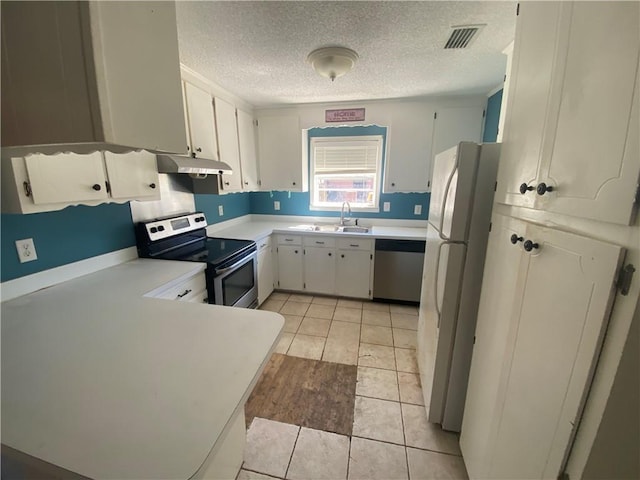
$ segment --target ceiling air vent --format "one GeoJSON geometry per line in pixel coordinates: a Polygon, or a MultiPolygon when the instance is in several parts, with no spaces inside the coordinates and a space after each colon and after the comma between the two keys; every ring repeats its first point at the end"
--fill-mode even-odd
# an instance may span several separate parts
{"type": "Polygon", "coordinates": [[[452,27],[453,29],[449,38],[444,48],[447,49],[459,49],[468,47],[477,36],[479,31],[485,26],[483,25],[467,25],[465,26],[458,26],[452,27]]]}

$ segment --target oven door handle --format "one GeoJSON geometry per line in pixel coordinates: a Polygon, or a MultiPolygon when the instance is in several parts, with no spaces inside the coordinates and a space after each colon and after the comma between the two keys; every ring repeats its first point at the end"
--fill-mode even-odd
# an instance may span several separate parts
{"type": "Polygon", "coordinates": [[[254,255],[252,254],[244,258],[230,266],[222,269],[215,269],[215,273],[217,276],[222,275],[237,268],[238,267],[246,263],[250,260],[253,259],[254,255]]]}

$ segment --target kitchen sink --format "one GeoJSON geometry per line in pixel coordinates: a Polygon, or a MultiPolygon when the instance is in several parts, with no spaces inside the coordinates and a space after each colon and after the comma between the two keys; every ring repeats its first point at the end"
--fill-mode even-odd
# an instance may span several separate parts
{"type": "Polygon", "coordinates": [[[369,233],[370,230],[369,227],[359,226],[338,226],[336,231],[338,232],[349,233],[369,233]]]}
{"type": "Polygon", "coordinates": [[[304,231],[326,232],[337,233],[370,233],[370,227],[358,226],[344,226],[328,224],[323,225],[300,225],[289,227],[289,229],[304,231]]]}

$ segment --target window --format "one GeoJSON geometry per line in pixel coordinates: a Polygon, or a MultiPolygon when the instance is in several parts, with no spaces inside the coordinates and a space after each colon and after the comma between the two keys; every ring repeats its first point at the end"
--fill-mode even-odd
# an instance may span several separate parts
{"type": "Polygon", "coordinates": [[[310,190],[311,208],[321,210],[339,209],[346,200],[354,210],[361,210],[378,211],[378,204],[380,188],[383,138],[380,134],[367,136],[312,137],[310,143],[310,190]]]}

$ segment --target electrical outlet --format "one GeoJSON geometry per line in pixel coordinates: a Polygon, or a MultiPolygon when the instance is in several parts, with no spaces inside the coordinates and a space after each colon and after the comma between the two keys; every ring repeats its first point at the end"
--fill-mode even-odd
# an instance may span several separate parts
{"type": "Polygon", "coordinates": [[[219,204],[218,209],[219,216],[223,216],[224,214],[224,210],[222,205],[220,205],[219,204]]]}
{"type": "Polygon", "coordinates": [[[279,211],[280,209],[280,202],[278,201],[274,201],[274,210],[279,211]]]}
{"type": "Polygon", "coordinates": [[[34,243],[32,238],[18,240],[15,242],[20,262],[21,263],[37,260],[37,256],[34,243]]]}
{"type": "Polygon", "coordinates": [[[383,211],[385,212],[389,212],[390,210],[390,202],[384,202],[383,205],[383,211]]]}
{"type": "Polygon", "coordinates": [[[417,215],[421,215],[422,211],[422,205],[415,205],[414,208],[414,214],[417,215]]]}

